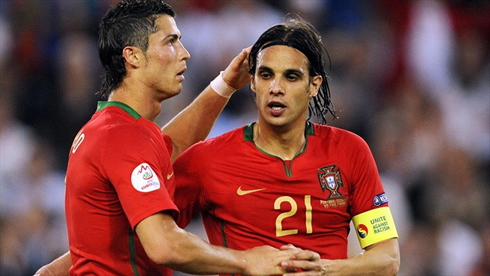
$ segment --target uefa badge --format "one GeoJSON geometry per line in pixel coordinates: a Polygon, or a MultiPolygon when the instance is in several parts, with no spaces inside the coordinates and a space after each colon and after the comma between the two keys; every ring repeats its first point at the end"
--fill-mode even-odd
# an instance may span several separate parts
{"type": "Polygon", "coordinates": [[[156,190],[160,188],[160,182],[157,176],[150,166],[150,165],[146,163],[142,163],[135,168],[132,173],[131,180],[133,186],[137,191],[144,192],[148,192],[156,190]]]}

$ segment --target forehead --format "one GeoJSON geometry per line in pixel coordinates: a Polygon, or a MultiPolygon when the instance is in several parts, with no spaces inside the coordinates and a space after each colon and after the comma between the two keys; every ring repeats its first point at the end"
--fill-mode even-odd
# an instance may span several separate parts
{"type": "Polygon", "coordinates": [[[261,51],[257,56],[257,67],[268,67],[272,69],[297,69],[308,73],[308,60],[306,56],[300,51],[292,47],[284,45],[275,45],[266,48],[261,51]]]}
{"type": "Polygon", "coordinates": [[[157,32],[155,33],[156,35],[165,37],[171,34],[175,34],[180,35],[180,32],[178,28],[175,20],[172,16],[165,14],[160,16],[159,16],[155,22],[155,23],[157,27],[157,32]]]}

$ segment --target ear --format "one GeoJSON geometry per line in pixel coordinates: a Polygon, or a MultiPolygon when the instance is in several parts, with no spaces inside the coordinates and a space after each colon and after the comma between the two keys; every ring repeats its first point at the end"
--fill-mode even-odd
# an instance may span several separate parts
{"type": "Polygon", "coordinates": [[[313,77],[311,82],[309,86],[309,97],[311,98],[316,97],[316,96],[323,81],[323,80],[322,76],[318,75],[313,77]]]}
{"type": "Polygon", "coordinates": [[[250,79],[250,84],[251,90],[255,93],[256,93],[255,80],[255,79],[252,75],[250,79]]]}
{"type": "Polygon", "coordinates": [[[143,54],[141,50],[139,48],[131,46],[126,46],[123,50],[123,56],[128,64],[133,67],[140,67],[143,60],[143,54]]]}

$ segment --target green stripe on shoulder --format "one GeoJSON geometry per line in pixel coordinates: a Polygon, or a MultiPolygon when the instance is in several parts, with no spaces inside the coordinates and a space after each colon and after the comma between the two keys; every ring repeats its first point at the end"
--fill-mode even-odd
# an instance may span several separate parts
{"type": "Polygon", "coordinates": [[[115,106],[120,108],[127,112],[128,114],[137,120],[142,117],[136,111],[127,105],[121,102],[109,101],[99,101],[97,107],[97,111],[99,111],[107,107],[111,106],[115,106]]]}

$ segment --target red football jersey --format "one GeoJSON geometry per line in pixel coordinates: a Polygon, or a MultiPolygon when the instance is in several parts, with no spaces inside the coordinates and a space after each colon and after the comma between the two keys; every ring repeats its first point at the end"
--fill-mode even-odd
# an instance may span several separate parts
{"type": "Polygon", "coordinates": [[[324,258],[331,259],[347,258],[347,239],[352,217],[375,208],[389,206],[387,202],[374,159],[366,142],[359,136],[342,129],[314,124],[307,122],[305,133],[307,143],[305,149],[288,162],[258,149],[253,142],[253,124],[232,131],[220,136],[194,145],[181,155],[174,164],[176,182],[175,202],[180,210],[180,226],[184,227],[197,213],[202,212],[203,221],[210,243],[236,249],[246,249],[266,244],[277,247],[290,243],[299,247],[317,252],[324,258]]]}
{"type": "Polygon", "coordinates": [[[73,265],[69,273],[77,275],[87,273],[99,275],[149,275],[170,274],[170,270],[161,267],[152,262],[145,253],[134,230],[135,226],[143,219],[158,212],[169,211],[176,217],[178,212],[173,202],[174,178],[167,179],[167,175],[172,175],[173,170],[170,158],[171,144],[164,142],[168,137],[162,135],[160,128],[154,123],[140,116],[128,106],[118,102],[100,102],[97,111],[86,125],[78,132],[70,151],[66,179],[66,211],[70,249],[73,265]]]}

